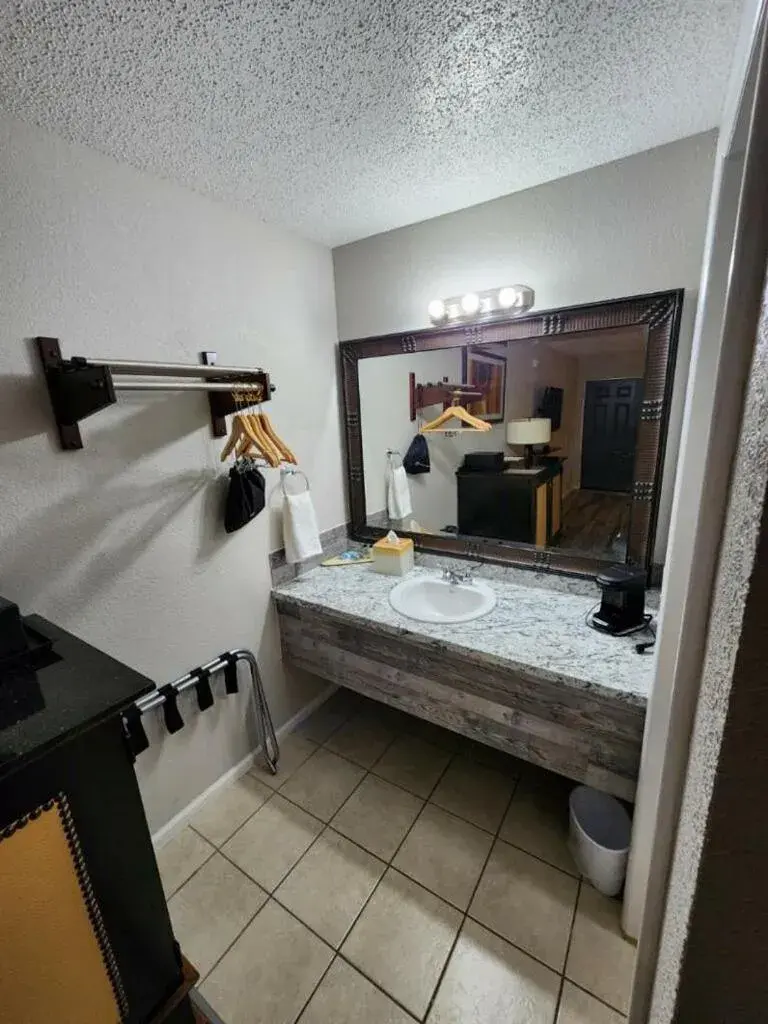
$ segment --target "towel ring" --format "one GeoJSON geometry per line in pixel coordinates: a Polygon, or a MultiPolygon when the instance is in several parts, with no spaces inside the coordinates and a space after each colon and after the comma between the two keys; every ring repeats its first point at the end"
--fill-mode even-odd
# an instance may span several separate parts
{"type": "Polygon", "coordinates": [[[387,448],[386,453],[388,461],[392,468],[397,468],[395,460],[396,457],[400,459],[400,465],[403,466],[403,457],[400,451],[396,450],[388,449],[387,448]]]}
{"type": "Polygon", "coordinates": [[[292,467],[290,468],[284,466],[281,470],[281,488],[283,493],[287,498],[288,492],[286,488],[286,479],[289,477],[300,476],[304,481],[306,485],[306,491],[310,491],[310,486],[309,481],[306,475],[302,470],[292,467]]]}

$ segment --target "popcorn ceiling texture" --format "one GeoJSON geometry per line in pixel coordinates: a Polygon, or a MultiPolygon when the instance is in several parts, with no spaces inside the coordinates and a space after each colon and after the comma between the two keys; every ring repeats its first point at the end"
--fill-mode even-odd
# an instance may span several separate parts
{"type": "Polygon", "coordinates": [[[264,219],[334,245],[455,210],[594,166],[717,126],[740,14],[739,0],[472,0],[267,1],[239,0],[157,2],[153,0],[22,0],[0,8],[0,101],[10,113],[136,166],[252,210],[264,219]]]}

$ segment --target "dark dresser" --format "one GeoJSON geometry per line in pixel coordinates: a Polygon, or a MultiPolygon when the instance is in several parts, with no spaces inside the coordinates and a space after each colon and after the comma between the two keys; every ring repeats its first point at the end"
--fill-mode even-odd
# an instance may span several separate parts
{"type": "Polygon", "coordinates": [[[0,937],[0,1018],[20,1024],[161,1024],[193,1024],[195,1018],[188,994],[192,983],[174,939],[131,757],[123,733],[121,712],[154,687],[150,680],[37,615],[23,620],[30,647],[23,657],[0,659],[0,891],[3,895],[0,937]]]}
{"type": "Polygon", "coordinates": [[[458,533],[546,546],[555,542],[562,526],[562,485],[563,459],[554,458],[530,469],[515,466],[497,471],[481,472],[460,468],[457,472],[458,533]]]}

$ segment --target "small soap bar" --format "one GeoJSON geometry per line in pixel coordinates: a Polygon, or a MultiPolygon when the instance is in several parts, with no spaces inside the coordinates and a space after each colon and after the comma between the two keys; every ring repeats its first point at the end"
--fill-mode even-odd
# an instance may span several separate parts
{"type": "Polygon", "coordinates": [[[399,538],[391,534],[376,542],[371,549],[373,560],[373,570],[385,574],[400,576],[405,575],[414,568],[414,542],[409,538],[399,538]]]}

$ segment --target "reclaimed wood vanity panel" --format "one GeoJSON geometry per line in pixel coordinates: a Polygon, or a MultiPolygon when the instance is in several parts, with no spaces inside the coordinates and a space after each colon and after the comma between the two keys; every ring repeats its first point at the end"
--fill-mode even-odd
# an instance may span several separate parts
{"type": "Polygon", "coordinates": [[[633,799],[639,767],[645,710],[620,699],[612,700],[584,689],[548,681],[488,663],[482,656],[452,652],[407,633],[395,638],[376,631],[374,626],[352,624],[328,610],[309,607],[276,594],[284,658],[291,663],[317,675],[513,755],[626,799],[633,799]]]}

